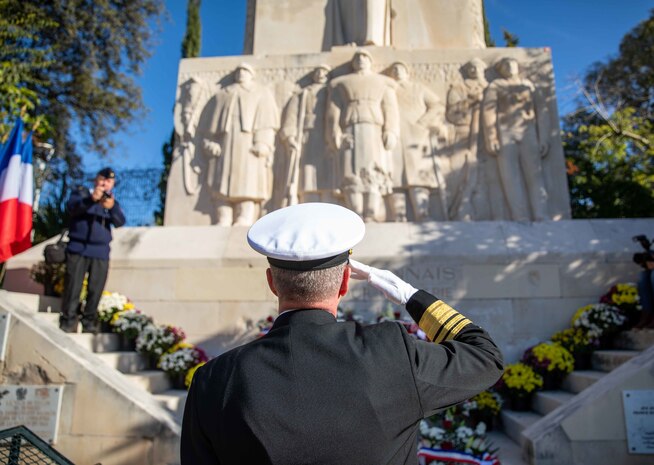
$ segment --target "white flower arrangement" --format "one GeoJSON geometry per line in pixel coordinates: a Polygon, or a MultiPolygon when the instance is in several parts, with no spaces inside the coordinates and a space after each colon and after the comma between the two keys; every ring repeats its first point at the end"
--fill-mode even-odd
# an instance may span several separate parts
{"type": "Polygon", "coordinates": [[[173,375],[187,372],[191,368],[202,362],[207,361],[206,353],[199,348],[191,344],[181,342],[172,347],[169,351],[160,357],[158,367],[168,374],[173,375]]]}
{"type": "Polygon", "coordinates": [[[622,326],[626,321],[626,317],[617,307],[603,303],[599,303],[585,306],[579,309],[573,318],[573,327],[579,327],[586,331],[589,337],[596,340],[622,326]]]}
{"type": "Polygon", "coordinates": [[[131,339],[136,338],[139,334],[147,325],[152,323],[152,318],[140,312],[139,310],[132,309],[115,313],[112,318],[111,323],[114,332],[122,334],[131,339]]]}
{"type": "Polygon", "coordinates": [[[150,323],[143,327],[136,339],[136,348],[138,352],[151,354],[156,356],[160,356],[177,342],[175,334],[169,330],[167,326],[157,326],[150,323]]]}
{"type": "Polygon", "coordinates": [[[100,299],[98,306],[98,316],[101,321],[107,322],[111,320],[114,314],[119,311],[122,311],[129,301],[126,296],[115,292],[104,291],[100,299]]]}

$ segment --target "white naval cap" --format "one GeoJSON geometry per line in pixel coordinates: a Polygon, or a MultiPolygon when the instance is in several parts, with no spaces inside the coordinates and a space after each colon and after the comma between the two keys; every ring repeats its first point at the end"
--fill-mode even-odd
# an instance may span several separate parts
{"type": "Polygon", "coordinates": [[[302,271],[323,269],[339,265],[347,261],[352,248],[362,240],[365,233],[365,225],[359,215],[348,209],[337,205],[325,203],[304,203],[276,210],[259,219],[250,229],[247,236],[249,245],[256,251],[268,257],[269,264],[279,268],[302,271]]]}

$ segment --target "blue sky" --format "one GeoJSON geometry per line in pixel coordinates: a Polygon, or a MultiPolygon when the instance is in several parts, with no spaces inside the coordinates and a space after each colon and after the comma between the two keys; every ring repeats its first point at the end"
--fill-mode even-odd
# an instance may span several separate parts
{"type": "MultiPolygon", "coordinates": [[[[553,57],[559,109],[561,115],[572,109],[575,96],[574,78],[582,75],[589,65],[617,53],[620,39],[639,22],[647,18],[654,5],[653,0],[486,0],[486,10],[492,34],[498,45],[503,45],[502,27],[518,36],[522,47],[551,47],[553,57]]],[[[84,158],[85,169],[92,171],[110,162],[116,169],[158,167],[162,164],[161,145],[169,138],[173,124],[172,117],[181,40],[184,34],[186,18],[186,0],[166,0],[168,15],[163,19],[152,50],[152,56],[145,64],[143,74],[136,80],[143,90],[144,101],[148,111],[146,117],[134,125],[130,131],[116,136],[120,143],[108,159],[100,160],[91,154],[84,158]]],[[[202,56],[240,55],[242,51],[246,0],[203,0],[201,7],[202,35],[202,56]]]]}

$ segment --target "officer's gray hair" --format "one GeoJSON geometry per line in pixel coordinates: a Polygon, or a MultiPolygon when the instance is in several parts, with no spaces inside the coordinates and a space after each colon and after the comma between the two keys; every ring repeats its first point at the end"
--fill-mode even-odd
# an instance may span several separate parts
{"type": "Polygon", "coordinates": [[[308,271],[299,271],[283,269],[271,266],[272,280],[279,297],[292,300],[298,302],[303,302],[310,303],[323,301],[337,295],[341,285],[345,268],[348,265],[346,263],[325,269],[308,271]]]}

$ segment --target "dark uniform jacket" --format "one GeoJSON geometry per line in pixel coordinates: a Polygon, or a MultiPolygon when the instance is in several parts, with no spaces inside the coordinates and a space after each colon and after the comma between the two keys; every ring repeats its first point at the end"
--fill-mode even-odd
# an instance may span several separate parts
{"type": "Polygon", "coordinates": [[[364,326],[354,322],[338,322],[327,311],[316,309],[293,310],[280,315],[266,336],[230,351],[211,361],[196,372],[186,403],[182,430],[181,465],[258,465],[271,464],[362,465],[417,464],[417,427],[420,420],[442,409],[467,399],[494,384],[503,371],[501,353],[487,333],[443,302],[423,291],[418,291],[407,304],[408,311],[433,342],[420,341],[409,335],[401,324],[393,322],[364,326]]]}
{"type": "Polygon", "coordinates": [[[108,260],[110,252],[110,243],[112,239],[111,226],[119,227],[125,224],[125,216],[117,200],[114,200],[114,207],[108,210],[102,207],[100,202],[94,202],[88,189],[84,187],[78,187],[71,195],[67,203],[67,208],[70,215],[69,232],[70,240],[66,252],[92,258],[108,260]]]}

